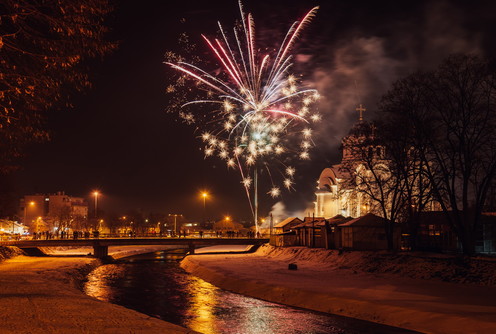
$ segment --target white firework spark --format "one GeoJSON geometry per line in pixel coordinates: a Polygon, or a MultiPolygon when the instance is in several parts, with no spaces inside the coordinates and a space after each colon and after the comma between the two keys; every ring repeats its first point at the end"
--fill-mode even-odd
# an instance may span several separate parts
{"type": "MultiPolygon", "coordinates": [[[[201,136],[205,144],[205,157],[216,155],[225,160],[229,168],[236,168],[240,171],[243,184],[250,200],[248,189],[253,181],[248,175],[257,170],[267,170],[273,186],[268,193],[274,197],[280,196],[280,188],[274,185],[273,173],[269,171],[281,162],[292,158],[309,159],[308,150],[312,147],[310,120],[315,122],[320,120],[320,115],[313,113],[310,107],[320,96],[315,89],[301,89],[297,77],[289,72],[292,66],[292,55],[290,51],[303,28],[315,14],[319,7],[314,7],[300,20],[293,23],[277,51],[273,53],[260,53],[260,49],[255,46],[255,27],[252,15],[244,12],[240,1],[242,26],[234,29],[234,40],[230,39],[220,23],[220,38],[210,38],[202,35],[221,69],[213,74],[191,63],[180,60],[166,63],[187,77],[194,80],[200,89],[207,90],[206,99],[196,100],[185,103],[182,107],[194,107],[200,105],[215,106],[202,118],[190,112],[181,112],[183,119],[189,123],[198,124],[198,120],[206,119],[205,130],[201,136]],[[299,140],[299,144],[294,141],[299,140]]],[[[293,183],[294,169],[288,166],[283,183],[285,188],[290,189],[293,183]]]]}

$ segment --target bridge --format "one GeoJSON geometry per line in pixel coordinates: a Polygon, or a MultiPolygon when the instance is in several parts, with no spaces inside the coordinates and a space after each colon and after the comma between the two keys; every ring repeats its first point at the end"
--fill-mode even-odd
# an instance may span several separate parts
{"type": "Polygon", "coordinates": [[[172,237],[164,238],[151,237],[149,238],[105,238],[83,239],[60,239],[38,240],[23,240],[1,241],[0,246],[15,246],[21,248],[56,247],[62,246],[71,247],[93,247],[94,251],[94,257],[103,258],[108,256],[108,246],[139,245],[167,245],[188,246],[190,254],[195,254],[195,249],[199,246],[230,245],[260,245],[269,242],[269,239],[261,238],[170,238],[172,237]]]}

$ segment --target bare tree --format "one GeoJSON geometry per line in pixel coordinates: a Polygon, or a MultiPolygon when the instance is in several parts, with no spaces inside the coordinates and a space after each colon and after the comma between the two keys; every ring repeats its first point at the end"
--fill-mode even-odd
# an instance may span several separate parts
{"type": "Polygon", "coordinates": [[[474,56],[455,55],[448,58],[433,72],[418,72],[395,83],[392,90],[385,95],[380,108],[385,112],[402,114],[396,120],[396,126],[402,127],[406,124],[412,127],[412,142],[419,156],[436,200],[440,205],[453,231],[457,236],[465,254],[473,254],[475,245],[475,234],[480,222],[480,217],[485,206],[489,191],[496,172],[496,126],[495,100],[496,96],[495,73],[486,62],[474,56]]]}
{"type": "Polygon", "coordinates": [[[401,217],[398,217],[403,225],[402,231],[409,234],[409,245],[412,249],[416,249],[416,243],[418,232],[420,216],[425,210],[434,208],[435,202],[433,201],[432,190],[425,163],[420,157],[421,151],[420,147],[413,142],[412,128],[409,123],[400,118],[404,117],[400,112],[396,112],[389,115],[383,116],[379,132],[381,139],[386,151],[385,158],[387,162],[389,170],[399,182],[401,191],[403,211],[401,209],[401,217]],[[397,124],[402,124],[401,128],[397,124]]]}
{"type": "Polygon", "coordinates": [[[401,214],[404,207],[404,198],[402,195],[405,189],[405,183],[401,174],[395,172],[391,168],[391,163],[386,158],[385,146],[377,135],[375,126],[361,121],[352,131],[352,134],[343,140],[343,146],[346,151],[341,170],[349,176],[346,181],[344,181],[342,189],[346,192],[351,193],[353,198],[361,198],[359,205],[365,206],[367,210],[377,214],[384,218],[385,224],[384,228],[389,250],[393,250],[397,245],[394,244],[395,227],[398,225],[398,219],[401,214]]]}
{"type": "Polygon", "coordinates": [[[56,208],[49,218],[53,222],[53,226],[56,230],[59,233],[67,228],[71,228],[74,217],[73,218],[71,207],[70,205],[63,205],[56,208]]]}
{"type": "Polygon", "coordinates": [[[70,90],[82,90],[90,85],[87,66],[85,60],[103,55],[114,49],[115,45],[104,40],[107,29],[104,24],[104,19],[111,9],[107,0],[3,0],[0,5],[0,171],[9,171],[16,157],[21,155],[26,144],[33,141],[47,140],[48,135],[43,126],[43,112],[55,105],[69,106],[68,98],[70,90]]]}

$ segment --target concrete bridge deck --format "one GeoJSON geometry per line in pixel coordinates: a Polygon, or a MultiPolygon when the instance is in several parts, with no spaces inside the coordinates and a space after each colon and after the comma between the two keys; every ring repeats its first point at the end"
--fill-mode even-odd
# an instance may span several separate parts
{"type": "Polygon", "coordinates": [[[261,238],[170,238],[172,237],[162,238],[158,237],[138,238],[102,238],[80,239],[59,239],[37,240],[23,240],[1,241],[0,246],[15,246],[21,248],[56,247],[64,246],[67,247],[80,247],[89,246],[94,248],[94,257],[103,258],[108,256],[108,246],[137,245],[169,245],[188,246],[190,254],[195,254],[195,249],[199,246],[230,245],[260,245],[269,242],[269,239],[261,238]]]}

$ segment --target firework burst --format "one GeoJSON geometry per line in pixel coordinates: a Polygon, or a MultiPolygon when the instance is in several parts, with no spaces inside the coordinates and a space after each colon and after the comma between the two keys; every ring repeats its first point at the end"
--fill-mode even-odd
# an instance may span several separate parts
{"type": "Polygon", "coordinates": [[[182,80],[189,78],[197,82],[198,88],[206,93],[204,98],[193,100],[183,104],[179,116],[188,123],[195,123],[203,132],[200,136],[204,143],[204,152],[206,157],[215,156],[225,161],[229,168],[235,168],[239,170],[256,222],[257,220],[257,177],[262,174],[267,175],[271,185],[267,194],[277,198],[282,193],[279,184],[288,190],[292,188],[295,169],[287,164],[294,158],[309,159],[309,150],[313,145],[311,123],[320,121],[320,115],[312,112],[310,106],[320,97],[315,89],[302,89],[296,77],[290,73],[292,58],[291,50],[301,31],[316,13],[318,7],[313,8],[299,21],[293,23],[278,49],[265,54],[260,53],[255,44],[255,25],[251,13],[245,14],[241,2],[239,2],[242,24],[234,28],[231,38],[219,22],[220,38],[211,38],[201,35],[215,57],[220,70],[209,72],[194,64],[179,60],[166,63],[182,74],[182,80]],[[206,105],[211,106],[202,118],[195,114],[203,109],[197,107],[206,105]],[[250,194],[250,187],[255,187],[253,198],[250,194]],[[194,112],[183,110],[187,108],[195,110],[194,112]],[[274,166],[282,166],[282,172],[274,166]],[[200,124],[199,119],[204,120],[204,124],[200,124]]]}

